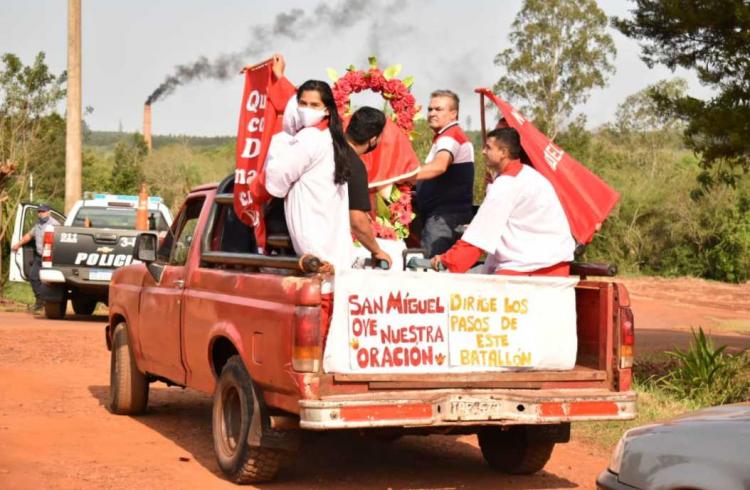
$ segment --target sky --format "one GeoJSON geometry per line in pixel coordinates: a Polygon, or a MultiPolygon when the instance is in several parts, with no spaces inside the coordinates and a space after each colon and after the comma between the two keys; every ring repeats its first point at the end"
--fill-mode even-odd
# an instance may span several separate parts
{"type": "MultiPolygon", "coordinates": [[[[287,59],[287,76],[296,84],[310,78],[327,80],[326,69],[330,67],[341,73],[351,64],[366,68],[368,56],[377,55],[381,67],[396,63],[402,64],[401,78],[414,75],[413,94],[426,107],[430,91],[446,88],[456,91],[461,98],[461,123],[470,115],[473,129],[479,128],[479,102],[473,88],[492,85],[504,72],[492,63],[496,54],[509,46],[508,33],[523,0],[354,0],[347,8],[360,4],[359,16],[315,15],[316,8],[325,2],[330,12],[339,12],[340,2],[305,0],[244,1],[238,0],[131,0],[125,2],[82,0],[82,53],[83,105],[94,109],[85,119],[91,130],[141,131],[143,102],[179,64],[192,63],[203,55],[210,60],[229,54],[249,65],[280,51],[287,59]],[[302,19],[273,35],[273,26],[280,13],[302,19]]],[[[231,135],[236,133],[243,78],[233,74],[225,80],[194,80],[153,104],[154,134],[231,135]]],[[[29,64],[40,50],[54,74],[66,70],[67,2],[63,0],[0,0],[0,53],[12,52],[29,64]]],[[[699,84],[694,74],[680,69],[674,73],[660,66],[650,69],[641,61],[639,44],[610,28],[618,53],[614,63],[616,70],[605,88],[593,90],[587,103],[578,107],[575,113],[585,113],[591,128],[613,120],[617,106],[629,95],[660,80],[679,76],[687,79],[691,96],[709,98],[711,90],[699,84]]],[[[624,0],[599,0],[599,4],[608,16],[627,16],[634,3],[624,0]]],[[[380,103],[375,96],[355,96],[355,105],[380,103]]]]}

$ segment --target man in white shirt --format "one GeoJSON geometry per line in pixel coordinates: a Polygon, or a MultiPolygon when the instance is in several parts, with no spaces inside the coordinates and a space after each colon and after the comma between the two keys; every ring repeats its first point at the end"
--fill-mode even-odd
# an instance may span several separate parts
{"type": "Polygon", "coordinates": [[[520,136],[514,128],[503,128],[490,131],[483,151],[488,168],[497,175],[488,187],[485,198],[476,215],[461,239],[445,254],[434,257],[432,261],[433,267],[438,269],[441,265],[452,272],[465,272],[477,262],[483,252],[488,255],[483,269],[487,274],[565,276],[569,274],[569,262],[573,260],[575,245],[565,213],[551,183],[530,166],[522,164],[519,158],[521,153],[520,136]]]}

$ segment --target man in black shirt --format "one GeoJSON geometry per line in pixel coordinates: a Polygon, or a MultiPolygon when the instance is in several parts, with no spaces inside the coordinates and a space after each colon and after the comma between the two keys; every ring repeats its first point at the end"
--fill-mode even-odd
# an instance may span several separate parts
{"type": "Polygon", "coordinates": [[[350,163],[351,174],[348,183],[350,227],[353,235],[372,255],[374,261],[383,260],[387,262],[389,269],[392,264],[392,259],[386,252],[382,250],[376,240],[369,214],[371,206],[368,184],[368,177],[366,168],[359,156],[374,150],[378,143],[385,124],[385,116],[382,111],[369,107],[362,107],[353,114],[345,134],[347,141],[356,154],[351,156],[350,163]]]}

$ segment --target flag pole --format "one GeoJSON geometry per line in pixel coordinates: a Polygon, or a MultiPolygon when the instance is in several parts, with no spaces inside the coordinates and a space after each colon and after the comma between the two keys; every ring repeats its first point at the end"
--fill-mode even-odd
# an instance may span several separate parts
{"type": "Polygon", "coordinates": [[[240,72],[241,75],[247,71],[252,71],[261,67],[267,63],[271,62],[274,58],[269,58],[259,63],[252,65],[248,65],[244,66],[240,72]]]}
{"type": "Polygon", "coordinates": [[[486,143],[487,137],[486,133],[485,110],[485,95],[482,91],[480,94],[480,113],[481,129],[482,141],[483,147],[486,143]]]}

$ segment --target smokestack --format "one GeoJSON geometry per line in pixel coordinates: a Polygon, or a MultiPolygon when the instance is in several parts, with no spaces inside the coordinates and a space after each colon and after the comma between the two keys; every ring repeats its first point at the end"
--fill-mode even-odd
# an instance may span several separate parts
{"type": "Polygon", "coordinates": [[[143,135],[150,154],[152,147],[152,110],[151,105],[147,103],[144,105],[143,120],[143,135]]]}

